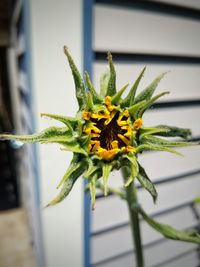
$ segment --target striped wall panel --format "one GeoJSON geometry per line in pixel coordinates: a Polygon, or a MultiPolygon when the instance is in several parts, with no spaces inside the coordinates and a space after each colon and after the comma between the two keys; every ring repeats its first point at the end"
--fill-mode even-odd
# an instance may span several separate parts
{"type": "MultiPolygon", "coordinates": [[[[155,76],[163,72],[168,72],[159,85],[157,92],[164,91],[170,91],[170,95],[165,97],[144,115],[144,124],[151,126],[161,124],[177,125],[192,129],[192,140],[200,140],[200,125],[198,121],[200,113],[200,92],[199,88],[200,66],[200,38],[198,33],[200,29],[200,15],[197,4],[184,5],[185,1],[178,0],[174,3],[168,1],[113,1],[97,0],[94,5],[93,14],[94,18],[93,43],[94,60],[92,64],[93,68],[93,80],[96,88],[99,88],[99,75],[107,69],[106,51],[112,51],[113,59],[116,64],[117,80],[117,88],[119,89],[128,82],[132,84],[143,67],[147,67],[146,73],[139,87],[139,91],[149,84],[155,76]]],[[[199,229],[199,207],[193,204],[192,199],[200,194],[200,152],[199,148],[184,148],[178,149],[186,156],[180,157],[166,153],[156,152],[147,152],[138,157],[157,187],[159,197],[156,205],[153,204],[150,195],[138,185],[139,201],[148,213],[161,222],[170,224],[180,229],[199,229]]],[[[99,191],[95,211],[91,213],[91,266],[109,267],[124,266],[133,266],[134,255],[129,224],[129,218],[126,203],[112,194],[104,198],[99,191]]],[[[170,266],[193,267],[198,265],[199,249],[197,245],[167,240],[148,226],[142,220],[142,235],[146,267],[170,266]]],[[[123,185],[120,172],[114,172],[109,181],[110,185],[116,187],[123,185]]]]}

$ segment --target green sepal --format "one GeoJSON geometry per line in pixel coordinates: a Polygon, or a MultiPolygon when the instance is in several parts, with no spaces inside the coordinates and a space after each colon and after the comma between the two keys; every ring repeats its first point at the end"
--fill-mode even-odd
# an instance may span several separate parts
{"type": "Polygon", "coordinates": [[[185,139],[191,136],[192,134],[191,130],[188,128],[182,128],[174,126],[162,125],[158,125],[154,127],[157,128],[162,128],[167,130],[168,131],[157,134],[160,136],[169,137],[180,137],[185,139]]]}
{"type": "Polygon", "coordinates": [[[73,141],[74,139],[69,131],[67,127],[59,128],[54,126],[46,129],[39,133],[37,133],[30,135],[21,135],[1,134],[0,136],[0,140],[15,140],[20,141],[24,143],[32,143],[36,142],[47,143],[58,143],[68,141],[73,141]]]}
{"type": "Polygon", "coordinates": [[[155,204],[158,194],[157,196],[157,192],[156,189],[154,185],[149,178],[145,171],[143,167],[139,164],[139,171],[137,177],[137,178],[144,189],[146,189],[151,195],[153,199],[153,200],[155,204]]]}
{"type": "Polygon", "coordinates": [[[93,99],[94,104],[98,104],[102,103],[103,100],[101,98],[97,93],[94,87],[91,82],[90,77],[89,79],[89,75],[85,70],[85,78],[88,90],[91,94],[93,99]]]}
{"type": "Polygon", "coordinates": [[[135,120],[138,118],[139,118],[139,112],[141,108],[145,105],[146,101],[144,100],[140,102],[137,102],[139,103],[133,105],[127,109],[129,112],[132,118],[135,120]]]}
{"type": "Polygon", "coordinates": [[[89,187],[90,191],[91,201],[92,210],[94,210],[95,206],[96,196],[96,183],[98,179],[102,176],[102,174],[101,170],[96,170],[98,171],[95,171],[92,175],[88,177],[89,187]]]}
{"type": "Polygon", "coordinates": [[[91,177],[97,172],[101,170],[101,167],[98,165],[94,165],[92,161],[90,161],[89,164],[89,166],[87,170],[84,174],[84,176],[87,180],[88,179],[91,177]]]}
{"type": "Polygon", "coordinates": [[[81,147],[82,148],[86,151],[88,151],[88,147],[90,139],[90,136],[89,135],[85,135],[83,136],[82,136],[78,138],[77,138],[79,143],[81,147]]]}
{"type": "Polygon", "coordinates": [[[133,105],[135,97],[136,92],[141,79],[142,79],[144,73],[146,69],[146,67],[143,68],[143,69],[136,80],[125,99],[121,101],[121,106],[124,107],[128,107],[133,105]]]}
{"type": "Polygon", "coordinates": [[[66,46],[64,46],[64,52],[67,57],[72,73],[74,80],[76,92],[76,97],[79,105],[79,109],[82,110],[85,108],[87,101],[85,89],[84,82],[73,60],[66,46]]]}
{"type": "Polygon", "coordinates": [[[61,150],[66,151],[70,151],[76,153],[82,154],[86,156],[88,156],[88,154],[77,142],[77,141],[72,142],[74,143],[68,143],[66,142],[60,143],[64,146],[61,149],[61,150]]]}
{"type": "Polygon", "coordinates": [[[134,154],[130,153],[129,154],[124,156],[124,158],[127,158],[129,162],[130,171],[130,175],[124,186],[126,187],[130,185],[134,180],[137,176],[139,171],[139,168],[136,156],[134,154]]]}
{"type": "Polygon", "coordinates": [[[70,117],[59,115],[44,113],[39,114],[43,117],[48,117],[52,119],[54,119],[63,123],[68,127],[71,132],[74,130],[75,130],[76,127],[78,123],[78,120],[76,118],[70,117]]]}
{"type": "Polygon", "coordinates": [[[108,85],[110,77],[110,73],[108,72],[107,72],[103,74],[100,79],[100,96],[103,98],[106,96],[107,92],[108,85]]]}
{"type": "Polygon", "coordinates": [[[94,111],[94,105],[92,95],[90,92],[87,92],[87,102],[85,110],[90,111],[94,111]]]}
{"type": "Polygon", "coordinates": [[[168,132],[168,129],[159,127],[158,128],[154,127],[143,127],[143,125],[140,129],[140,133],[139,138],[140,142],[142,142],[143,138],[149,135],[154,135],[152,134],[158,135],[162,135],[160,134],[168,132]]]}
{"type": "Polygon", "coordinates": [[[169,92],[165,91],[167,92],[163,92],[155,96],[149,100],[144,104],[139,111],[137,116],[140,117],[142,117],[143,113],[153,105],[156,100],[163,96],[167,94],[169,94],[169,92]]]}
{"type": "Polygon", "coordinates": [[[62,183],[62,188],[60,192],[57,196],[57,197],[52,200],[47,206],[47,207],[52,206],[60,202],[66,198],[72,189],[74,184],[76,181],[82,174],[87,166],[87,164],[82,164],[84,163],[80,164],[78,168],[75,169],[77,170],[72,171],[71,169],[71,172],[69,176],[67,175],[68,171],[66,173],[64,177],[63,176],[64,180],[62,183]]]}
{"type": "Polygon", "coordinates": [[[36,142],[45,143],[55,143],[63,145],[63,146],[62,150],[73,151],[71,152],[80,153],[86,155],[87,155],[86,151],[82,148],[81,147],[76,138],[75,134],[74,132],[74,136],[70,133],[67,127],[60,128],[53,126],[55,127],[50,127],[42,131],[42,132],[31,135],[10,135],[4,134],[0,135],[0,139],[5,140],[16,140],[20,141],[24,143],[32,143],[36,142]]]}
{"type": "Polygon", "coordinates": [[[166,73],[162,73],[162,74],[155,78],[151,84],[145,88],[142,92],[137,95],[133,103],[134,104],[135,104],[141,101],[146,100],[150,100],[161,79],[163,78],[166,73]]]}
{"type": "Polygon", "coordinates": [[[169,225],[160,223],[156,221],[144,212],[144,211],[139,205],[135,206],[133,204],[132,208],[135,209],[136,212],[140,213],[144,220],[153,228],[160,233],[165,237],[171,239],[179,241],[191,242],[192,243],[200,244],[200,236],[197,232],[193,231],[188,231],[178,230],[169,225]]]}
{"type": "Polygon", "coordinates": [[[68,169],[63,177],[59,183],[57,187],[57,189],[70,177],[73,175],[75,177],[77,175],[81,175],[87,167],[88,165],[87,160],[82,158],[83,159],[80,159],[80,155],[76,153],[74,153],[73,157],[69,166],[68,169]]]}
{"type": "Polygon", "coordinates": [[[136,153],[140,153],[140,152],[145,150],[154,151],[163,151],[172,153],[177,155],[181,156],[183,155],[179,152],[171,148],[165,146],[153,144],[151,143],[148,143],[140,145],[136,148],[136,153]]]}
{"type": "Polygon", "coordinates": [[[15,140],[20,141],[24,143],[32,143],[36,142],[45,143],[55,143],[60,144],[63,146],[62,150],[65,150],[86,155],[87,155],[87,153],[80,145],[77,141],[75,133],[74,134],[74,135],[71,134],[67,127],[59,128],[54,126],[46,129],[39,133],[34,134],[30,135],[16,135],[4,134],[0,135],[0,140],[15,140]]]}
{"type": "Polygon", "coordinates": [[[116,93],[116,74],[114,65],[112,60],[112,56],[110,52],[108,52],[108,59],[110,71],[110,75],[108,83],[107,92],[106,90],[106,95],[111,96],[115,95],[116,93]]]}
{"type": "Polygon", "coordinates": [[[92,210],[94,210],[95,206],[96,196],[96,183],[97,179],[96,176],[92,176],[92,177],[89,182],[89,186],[91,201],[92,210]]]}
{"type": "Polygon", "coordinates": [[[121,88],[116,94],[112,96],[112,104],[117,105],[120,103],[121,97],[124,91],[125,91],[129,84],[127,84],[121,88]]]}
{"type": "Polygon", "coordinates": [[[143,137],[143,140],[142,140],[145,144],[145,142],[157,145],[169,147],[180,147],[193,146],[199,144],[194,142],[177,141],[168,140],[160,138],[157,137],[152,135],[148,135],[148,136],[143,137]]]}
{"type": "Polygon", "coordinates": [[[102,168],[103,184],[104,192],[104,196],[107,196],[108,191],[107,184],[108,178],[111,171],[113,167],[113,164],[109,163],[103,163],[102,168]]]}

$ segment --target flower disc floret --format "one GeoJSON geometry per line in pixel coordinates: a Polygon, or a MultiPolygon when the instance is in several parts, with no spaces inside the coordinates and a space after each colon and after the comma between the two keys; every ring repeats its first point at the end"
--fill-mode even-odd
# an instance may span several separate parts
{"type": "Polygon", "coordinates": [[[102,110],[98,112],[83,111],[83,119],[85,120],[85,124],[83,126],[83,132],[90,137],[88,148],[89,153],[94,153],[101,159],[108,161],[110,161],[114,159],[116,155],[123,153],[135,152],[136,150],[133,145],[133,140],[135,136],[136,131],[140,129],[142,125],[142,120],[138,119],[132,122],[128,110],[119,110],[119,107],[113,104],[110,96],[106,96],[103,104],[102,105],[102,110]]]}

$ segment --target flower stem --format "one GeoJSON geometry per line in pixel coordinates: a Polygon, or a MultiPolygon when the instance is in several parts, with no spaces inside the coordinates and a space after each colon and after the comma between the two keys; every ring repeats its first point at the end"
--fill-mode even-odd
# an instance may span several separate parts
{"type": "MultiPolygon", "coordinates": [[[[129,186],[125,187],[126,195],[126,199],[129,211],[130,221],[130,223],[135,251],[136,257],[137,267],[144,267],[144,263],[142,246],[141,239],[140,227],[140,223],[138,213],[131,207],[134,205],[138,205],[137,196],[135,186],[133,181],[129,186]]],[[[129,177],[129,170],[127,167],[123,167],[122,170],[123,178],[125,183],[129,177]]]]}

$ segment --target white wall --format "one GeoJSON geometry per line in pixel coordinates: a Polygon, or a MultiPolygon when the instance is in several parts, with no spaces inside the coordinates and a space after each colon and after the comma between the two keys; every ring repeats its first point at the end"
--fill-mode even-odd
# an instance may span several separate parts
{"type": "MultiPolygon", "coordinates": [[[[108,51],[125,53],[158,54],[165,55],[200,56],[200,37],[199,33],[200,21],[152,11],[101,4],[96,4],[94,10],[94,40],[93,47],[95,51],[104,52],[108,51]]],[[[115,196],[104,198],[99,198],[96,203],[96,208],[92,215],[91,230],[92,234],[91,243],[92,250],[91,259],[93,266],[104,267],[133,266],[134,254],[130,252],[133,248],[130,229],[128,225],[129,215],[125,202],[115,196]]],[[[200,98],[199,84],[200,70],[199,64],[160,61],[132,60],[117,61],[113,55],[117,76],[117,90],[129,82],[130,88],[143,67],[147,66],[146,72],[139,86],[139,91],[145,88],[159,74],[166,71],[170,71],[159,84],[157,92],[170,91],[170,95],[162,98],[159,102],[196,100],[200,98]]],[[[164,212],[155,218],[159,221],[171,225],[179,229],[193,227],[198,223],[190,208],[186,203],[191,202],[193,198],[199,195],[200,179],[200,173],[191,175],[186,178],[163,184],[157,184],[158,200],[155,206],[146,190],[138,190],[139,201],[149,214],[164,212]],[[185,203],[185,206],[172,212],[172,208],[177,207],[185,203]],[[171,213],[166,211],[171,209],[171,213]]],[[[199,147],[179,149],[186,156],[180,157],[168,153],[155,152],[143,153],[139,158],[140,163],[144,166],[150,178],[154,182],[159,179],[163,181],[168,177],[173,178],[199,169],[200,163],[200,152],[199,147]]],[[[187,254],[191,250],[197,245],[180,242],[165,241],[154,246],[150,243],[161,240],[162,236],[150,228],[146,223],[142,222],[142,240],[144,245],[149,245],[144,251],[146,266],[161,266],[163,262],[181,254],[186,254],[174,262],[169,266],[184,267],[197,265],[197,257],[193,254],[187,254]]],[[[199,120],[200,110],[199,106],[184,106],[165,109],[153,109],[147,112],[144,117],[144,125],[149,126],[165,124],[191,128],[194,137],[200,137],[200,127],[199,120]]],[[[95,88],[99,88],[99,77],[108,67],[106,61],[96,60],[93,65],[93,72],[95,88]]],[[[115,187],[123,186],[120,172],[115,172],[109,179],[110,186],[115,187]]],[[[174,2],[186,2],[179,0],[174,2]]]]}
{"type": "MultiPolygon", "coordinates": [[[[72,1],[68,0],[30,0],[30,14],[31,28],[30,36],[33,77],[32,77],[35,106],[35,118],[39,131],[51,125],[56,125],[56,122],[50,120],[40,119],[39,114],[43,112],[74,116],[77,109],[73,82],[71,72],[63,52],[63,46],[66,44],[69,48],[79,69],[82,70],[82,0],[76,0],[72,1]]],[[[69,197],[63,202],[52,208],[42,209],[58,192],[55,188],[68,166],[71,158],[71,153],[61,152],[58,146],[50,145],[39,145],[40,168],[41,212],[43,232],[46,267],[83,266],[83,192],[82,188],[83,184],[81,179],[76,184],[69,197]]]]}

